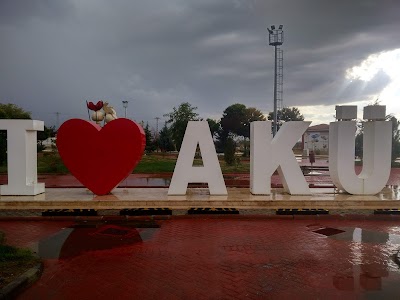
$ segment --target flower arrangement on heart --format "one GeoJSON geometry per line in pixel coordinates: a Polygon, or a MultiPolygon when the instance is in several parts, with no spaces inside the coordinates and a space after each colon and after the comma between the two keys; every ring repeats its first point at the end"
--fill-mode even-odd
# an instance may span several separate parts
{"type": "Polygon", "coordinates": [[[118,118],[115,109],[111,106],[110,106],[108,102],[104,102],[100,100],[95,104],[91,102],[86,101],[87,106],[89,115],[89,117],[99,125],[100,125],[103,120],[105,124],[109,122],[118,118]],[[94,112],[90,114],[89,110],[94,112]]]}

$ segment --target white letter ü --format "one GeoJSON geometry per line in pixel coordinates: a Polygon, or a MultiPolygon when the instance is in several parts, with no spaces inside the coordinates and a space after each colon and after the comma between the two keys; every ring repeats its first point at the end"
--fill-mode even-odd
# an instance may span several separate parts
{"type": "Polygon", "coordinates": [[[363,152],[363,165],[362,172],[358,175],[355,174],[354,166],[356,122],[351,120],[356,118],[356,108],[349,106],[340,106],[336,107],[336,117],[340,122],[330,122],[329,137],[329,168],[331,177],[333,182],[339,189],[355,195],[372,195],[381,191],[389,179],[391,166],[392,128],[391,122],[385,121],[385,106],[372,105],[364,108],[364,114],[363,118],[368,121],[364,123],[363,152]],[[351,109],[353,113],[347,114],[351,109]]]}

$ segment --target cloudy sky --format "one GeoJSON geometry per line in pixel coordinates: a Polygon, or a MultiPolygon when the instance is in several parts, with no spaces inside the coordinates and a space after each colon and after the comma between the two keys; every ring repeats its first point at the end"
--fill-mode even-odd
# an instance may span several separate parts
{"type": "Polygon", "coordinates": [[[387,106],[387,112],[400,117],[400,0],[394,0],[201,0],[150,0],[144,1],[116,0],[0,0],[0,102],[16,104],[31,112],[33,117],[45,121],[46,125],[55,125],[58,111],[60,123],[74,117],[87,118],[86,100],[96,101],[100,99],[110,102],[121,117],[124,113],[122,101],[129,100],[128,117],[138,121],[143,120],[154,127],[156,117],[161,117],[186,100],[196,107],[201,117],[219,119],[224,109],[235,102],[258,108],[267,114],[273,107],[273,88],[274,50],[268,44],[266,28],[271,25],[284,24],[284,106],[297,106],[305,116],[315,124],[333,121],[334,105],[352,103],[361,107],[378,99],[387,106]]]}

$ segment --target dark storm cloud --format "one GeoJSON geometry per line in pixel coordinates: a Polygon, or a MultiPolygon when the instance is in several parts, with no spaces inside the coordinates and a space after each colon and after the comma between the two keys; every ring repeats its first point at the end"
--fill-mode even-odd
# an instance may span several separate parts
{"type": "Polygon", "coordinates": [[[54,19],[66,17],[73,9],[73,6],[68,1],[58,0],[36,0],[32,1],[22,0],[2,0],[0,3],[0,24],[11,24],[15,25],[20,22],[24,22],[28,19],[37,18],[54,19]]]}
{"type": "Polygon", "coordinates": [[[396,14],[400,9],[400,2],[379,0],[337,1],[322,0],[282,1],[275,0],[267,1],[217,1],[213,0],[199,1],[178,0],[164,1],[49,1],[4,1],[0,2],[0,102],[14,102],[33,112],[34,117],[55,123],[55,112],[61,112],[61,118],[86,117],[85,100],[105,99],[113,104],[119,114],[123,115],[122,100],[129,100],[128,115],[136,119],[154,123],[154,117],[161,116],[185,100],[198,107],[203,117],[213,116],[218,117],[227,106],[236,102],[257,107],[266,112],[272,109],[273,67],[273,48],[268,46],[266,26],[284,24],[285,33],[284,54],[284,105],[326,105],[361,100],[381,91],[388,83],[388,77],[381,72],[369,84],[359,81],[349,82],[345,77],[346,69],[358,64],[371,54],[400,47],[400,21],[396,14]]]}

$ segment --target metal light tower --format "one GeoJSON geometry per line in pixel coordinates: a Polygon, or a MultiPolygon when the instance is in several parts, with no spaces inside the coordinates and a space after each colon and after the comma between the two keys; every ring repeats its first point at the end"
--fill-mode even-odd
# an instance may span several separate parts
{"type": "Polygon", "coordinates": [[[124,117],[126,118],[127,117],[127,113],[128,101],[122,101],[124,109],[125,109],[125,113],[124,117]]]}
{"type": "Polygon", "coordinates": [[[159,127],[158,126],[160,118],[161,117],[156,117],[153,119],[156,119],[156,138],[158,141],[158,136],[159,132],[158,129],[159,127]]]}
{"type": "Polygon", "coordinates": [[[273,136],[275,136],[277,131],[277,120],[278,122],[277,114],[278,110],[283,108],[283,97],[282,99],[283,93],[283,51],[279,48],[283,43],[283,25],[279,25],[278,29],[272,24],[271,28],[267,28],[269,35],[269,45],[274,46],[275,50],[275,56],[274,79],[274,117],[273,132],[273,136]]]}

